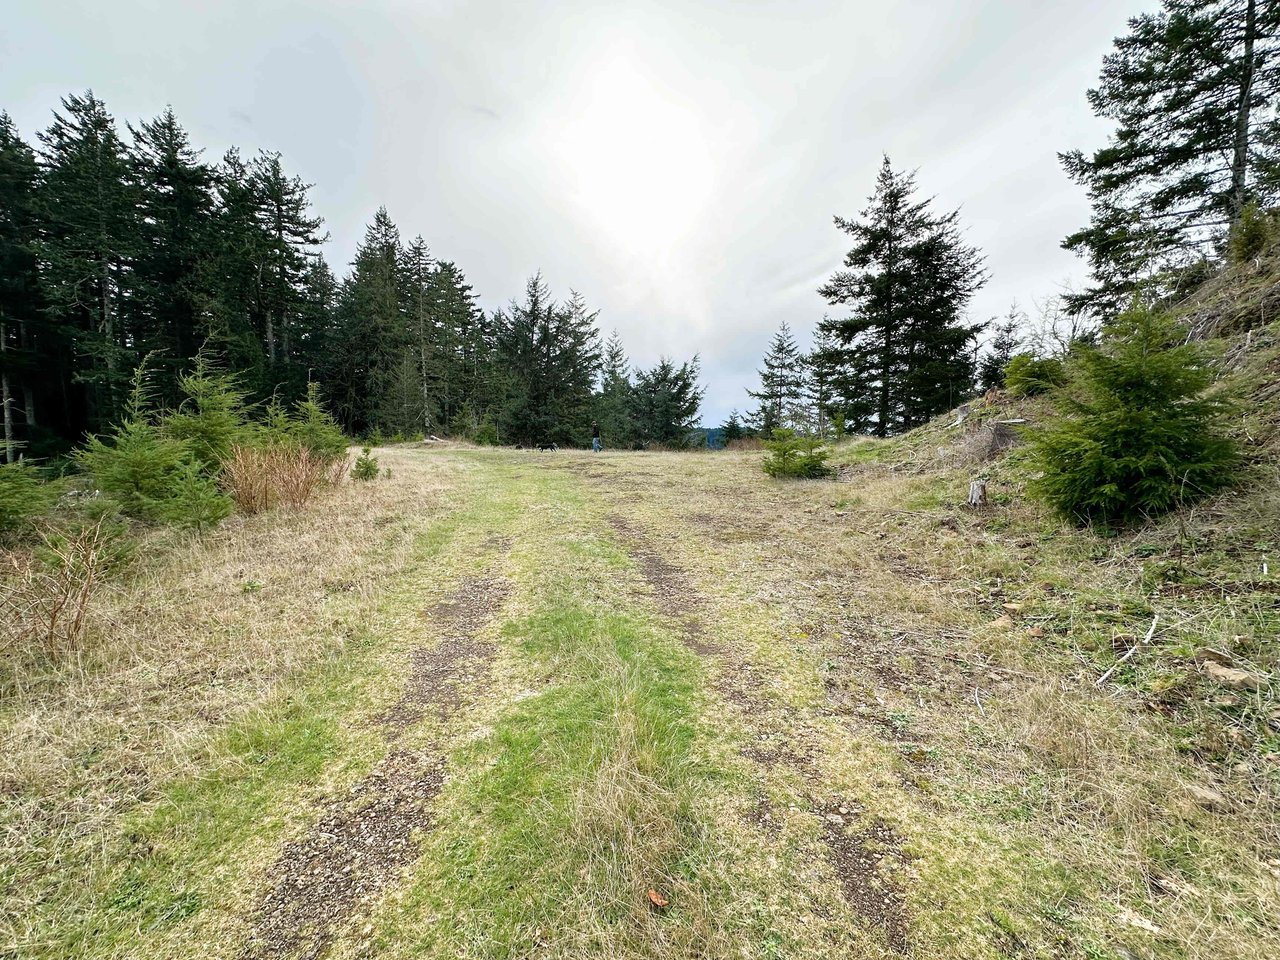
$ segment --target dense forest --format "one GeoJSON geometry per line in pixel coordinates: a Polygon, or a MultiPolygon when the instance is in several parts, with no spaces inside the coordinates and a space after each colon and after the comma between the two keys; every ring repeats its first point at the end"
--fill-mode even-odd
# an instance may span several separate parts
{"type": "Polygon", "coordinates": [[[421,236],[406,243],[385,208],[375,212],[346,277],[339,281],[321,254],[323,220],[311,207],[308,184],[285,171],[279,154],[263,151],[250,158],[231,148],[217,164],[207,163],[171,110],[121,133],[103,101],[90,92],[66,97],[33,148],[0,112],[0,358],[6,459],[54,454],[121,421],[136,372],[144,366],[150,400],[162,409],[181,403],[180,380],[200,355],[233,374],[251,401],[296,402],[314,382],[344,429],[352,435],[452,434],[491,443],[585,443],[597,415],[614,445],[685,445],[702,396],[697,358],[678,364],[665,358],[651,370],[632,370],[617,338],[603,346],[594,313],[577,293],[557,301],[539,275],[508,308],[486,313],[458,265],[432,253],[421,236]]]}

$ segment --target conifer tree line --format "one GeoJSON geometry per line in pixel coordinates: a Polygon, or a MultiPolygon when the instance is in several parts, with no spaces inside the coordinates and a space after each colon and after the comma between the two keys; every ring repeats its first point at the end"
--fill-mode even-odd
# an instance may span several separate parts
{"type": "Polygon", "coordinates": [[[617,339],[602,347],[594,313],[577,293],[556,302],[540,276],[530,280],[523,299],[487,314],[458,265],[433,253],[421,236],[405,242],[385,208],[373,216],[345,278],[338,280],[322,255],[323,219],[311,208],[310,185],[285,170],[278,153],[243,154],[234,147],[213,163],[194,145],[170,108],[153,120],[120,126],[93,92],[65,97],[33,144],[25,141],[8,115],[0,111],[0,389],[3,401],[5,458],[53,455],[118,423],[128,411],[131,378],[147,357],[152,403],[173,407],[183,400],[179,382],[201,356],[215,358],[253,401],[298,402],[314,383],[348,434],[451,434],[500,443],[587,443],[592,417],[599,417],[612,445],[685,444],[702,396],[697,359],[678,365],[664,359],[652,370],[632,370],[617,339]]]}

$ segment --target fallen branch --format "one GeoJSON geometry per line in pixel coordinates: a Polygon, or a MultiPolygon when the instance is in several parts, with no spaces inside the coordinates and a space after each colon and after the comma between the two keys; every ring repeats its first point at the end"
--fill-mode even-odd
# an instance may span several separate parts
{"type": "Polygon", "coordinates": [[[1149,644],[1153,637],[1159,620],[1160,615],[1156,614],[1143,640],[1136,644],[1129,650],[1096,681],[1096,685],[1101,686],[1110,678],[1117,669],[1127,661],[1141,648],[1149,644]]]}

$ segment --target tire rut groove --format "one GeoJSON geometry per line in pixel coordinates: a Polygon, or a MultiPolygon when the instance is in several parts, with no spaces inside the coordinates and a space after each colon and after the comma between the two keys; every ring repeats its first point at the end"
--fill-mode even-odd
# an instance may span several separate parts
{"type": "MultiPolygon", "coordinates": [[[[808,813],[821,820],[821,835],[827,860],[835,874],[847,905],[883,934],[890,948],[901,955],[909,951],[907,911],[902,890],[878,868],[883,860],[902,862],[901,840],[888,825],[866,816],[837,797],[821,803],[810,795],[808,813]]],[[[708,637],[704,621],[706,605],[685,571],[660,554],[644,531],[623,517],[609,516],[609,523],[638,564],[641,575],[651,589],[660,614],[680,625],[683,641],[693,652],[720,665],[717,686],[722,695],[739,706],[754,727],[767,727],[770,707],[759,692],[761,681],[754,671],[727,647],[708,637]]],[[[821,787],[820,777],[808,742],[774,743],[772,737],[762,733],[759,744],[743,748],[742,755],[765,770],[781,765],[796,771],[812,786],[821,787]]],[[[777,830],[766,798],[761,798],[751,818],[757,825],[777,830]]],[[[805,741],[817,740],[816,733],[806,730],[805,741]]]]}
{"type": "MultiPolygon", "coordinates": [[[[314,960],[322,956],[357,909],[371,900],[421,856],[418,836],[432,826],[430,807],[447,780],[443,745],[434,743],[420,750],[395,748],[342,797],[329,801],[320,819],[304,838],[288,843],[269,872],[273,886],[254,912],[253,928],[240,955],[241,960],[275,960],[286,957],[314,960]]],[[[457,714],[466,704],[466,689],[485,680],[497,651],[494,644],[474,639],[476,634],[492,619],[509,592],[509,584],[497,576],[468,578],[446,601],[422,613],[438,625],[439,641],[410,652],[410,674],[400,700],[374,719],[390,745],[431,712],[442,722],[457,714]]]]}

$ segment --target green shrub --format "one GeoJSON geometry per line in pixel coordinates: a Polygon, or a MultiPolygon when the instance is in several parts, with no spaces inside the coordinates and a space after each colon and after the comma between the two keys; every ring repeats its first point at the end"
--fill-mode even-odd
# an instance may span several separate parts
{"type": "Polygon", "coordinates": [[[218,487],[203,471],[200,463],[193,459],[183,464],[170,483],[167,497],[156,504],[156,517],[160,522],[180,527],[202,530],[215,525],[233,512],[233,500],[221,492],[218,487]]]}
{"type": "Polygon", "coordinates": [[[179,384],[186,397],[178,410],[165,418],[164,429],[171,436],[187,442],[196,458],[207,473],[216,474],[229,456],[233,447],[247,439],[251,430],[244,393],[233,375],[215,369],[202,353],[197,358],[195,371],[180,378],[179,384]]]}
{"type": "Polygon", "coordinates": [[[74,452],[73,459],[92,479],[102,493],[118,503],[126,515],[139,519],[200,528],[226,516],[231,510],[230,501],[219,492],[213,480],[205,473],[190,441],[174,436],[157,424],[146,414],[145,361],[135,374],[132,393],[126,418],[111,432],[109,444],[99,437],[91,437],[82,448],[74,452]]]}
{"type": "Polygon", "coordinates": [[[763,470],[769,475],[776,478],[816,479],[832,475],[833,471],[826,463],[830,452],[822,446],[823,441],[819,438],[799,436],[793,429],[774,429],[771,440],[763,441],[768,452],[762,462],[763,470]]]}
{"type": "Polygon", "coordinates": [[[499,440],[496,423],[491,415],[486,415],[477,428],[473,436],[473,442],[481,445],[498,446],[499,440]]]}
{"type": "Polygon", "coordinates": [[[345,434],[331,415],[324,409],[320,397],[318,385],[313,382],[308,384],[307,398],[297,404],[293,417],[288,419],[288,432],[292,437],[313,453],[319,455],[328,461],[334,461],[345,456],[350,444],[345,434]]]}
{"type": "Polygon", "coordinates": [[[1273,242],[1277,233],[1277,225],[1274,213],[1261,211],[1255,202],[1250,201],[1243,209],[1238,219],[1231,225],[1227,252],[1230,263],[1240,264],[1256,258],[1273,242]]]}
{"type": "Polygon", "coordinates": [[[1054,358],[1039,358],[1029,353],[1021,353],[1011,358],[1004,371],[1004,387],[1014,396],[1033,396],[1045,393],[1065,382],[1066,377],[1063,362],[1054,358]]]}
{"type": "Polygon", "coordinates": [[[34,519],[47,512],[56,499],[58,491],[56,486],[45,481],[37,470],[25,461],[12,464],[0,464],[0,534],[21,530],[34,519]]]}
{"type": "Polygon", "coordinates": [[[1104,329],[1103,346],[1077,351],[1074,384],[1060,399],[1061,414],[1032,437],[1032,460],[1043,472],[1031,489],[1061,513],[1077,520],[1125,524],[1193,501],[1229,482],[1239,457],[1232,443],[1220,430],[1227,406],[1222,400],[1203,396],[1214,378],[1201,349],[1185,342],[1181,331],[1171,320],[1137,305],[1104,329]]]}
{"type": "Polygon", "coordinates": [[[362,453],[356,460],[351,471],[352,478],[357,480],[368,481],[376,480],[380,473],[377,459],[371,455],[371,448],[366,446],[362,449],[362,453]]]}
{"type": "Polygon", "coordinates": [[[95,436],[73,455],[74,460],[92,479],[102,493],[119,503],[124,514],[139,519],[201,528],[230,513],[230,501],[219,493],[214,482],[201,471],[201,465],[187,441],[168,436],[147,419],[130,417],[117,427],[106,442],[95,436]]]}

